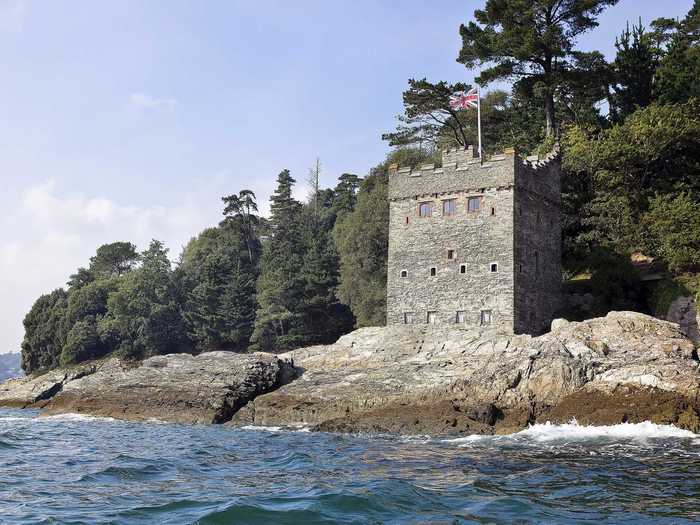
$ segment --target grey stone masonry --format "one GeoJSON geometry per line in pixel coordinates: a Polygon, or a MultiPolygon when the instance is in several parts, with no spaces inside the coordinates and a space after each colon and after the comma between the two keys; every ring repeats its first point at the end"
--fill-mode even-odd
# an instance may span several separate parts
{"type": "Polygon", "coordinates": [[[389,195],[390,217],[387,292],[387,324],[455,323],[496,329],[507,332],[539,334],[547,330],[559,305],[561,278],[560,168],[558,154],[554,152],[541,159],[534,157],[523,159],[510,150],[482,162],[474,157],[471,148],[444,151],[442,168],[427,165],[411,168],[391,167],[389,171],[389,195]]]}

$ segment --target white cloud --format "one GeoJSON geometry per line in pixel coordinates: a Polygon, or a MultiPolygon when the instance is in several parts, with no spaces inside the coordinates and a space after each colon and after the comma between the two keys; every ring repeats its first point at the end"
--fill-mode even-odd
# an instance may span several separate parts
{"type": "Polygon", "coordinates": [[[80,266],[85,266],[99,245],[115,241],[131,241],[143,250],[153,237],[162,241],[171,249],[171,258],[176,259],[182,248],[191,237],[218,220],[217,211],[208,205],[212,198],[204,195],[186,196],[183,204],[170,207],[162,206],[145,207],[121,204],[106,198],[78,194],[68,195],[61,191],[54,182],[48,181],[26,189],[16,206],[2,221],[3,238],[0,242],[0,343],[0,352],[17,350],[23,334],[21,320],[39,295],[64,285],[68,277],[80,266]]]}
{"type": "Polygon", "coordinates": [[[177,99],[171,97],[163,98],[154,97],[144,93],[132,93],[129,98],[129,104],[131,107],[141,111],[154,110],[161,110],[172,111],[179,103],[177,99]]]}

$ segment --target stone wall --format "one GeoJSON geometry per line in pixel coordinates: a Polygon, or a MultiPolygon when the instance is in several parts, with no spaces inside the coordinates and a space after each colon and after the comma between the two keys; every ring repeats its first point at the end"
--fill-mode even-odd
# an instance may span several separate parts
{"type": "Polygon", "coordinates": [[[540,334],[549,330],[550,324],[560,307],[561,295],[561,216],[560,211],[561,193],[560,168],[557,159],[550,157],[543,161],[524,161],[516,163],[516,177],[514,229],[515,233],[514,246],[516,263],[515,274],[515,313],[516,321],[515,332],[520,333],[540,334]]]}
{"type": "Polygon", "coordinates": [[[404,313],[414,313],[415,323],[426,323],[429,310],[437,313],[439,323],[455,323],[458,311],[464,312],[466,324],[479,325],[481,310],[491,310],[493,324],[507,331],[513,331],[513,234],[512,225],[513,189],[500,190],[488,188],[440,195],[436,198],[415,198],[390,201],[390,231],[389,238],[387,324],[404,323],[404,313]],[[481,209],[475,213],[467,213],[467,198],[475,195],[482,196],[481,209]],[[447,217],[442,215],[442,201],[447,198],[456,200],[455,216],[447,217]],[[432,202],[434,208],[432,217],[418,217],[418,205],[422,202],[432,202]],[[490,272],[491,263],[498,264],[498,272],[490,272]],[[448,250],[453,250],[453,259],[448,259],[448,250]],[[436,276],[431,276],[431,268],[435,268],[436,276]],[[491,215],[491,208],[496,208],[496,215],[491,215]],[[465,273],[460,273],[463,264],[465,273]]]}
{"type": "Polygon", "coordinates": [[[474,158],[471,149],[444,151],[442,169],[429,165],[413,169],[391,167],[389,177],[390,223],[387,292],[387,324],[405,323],[407,317],[415,323],[427,323],[430,311],[439,324],[453,324],[459,320],[471,326],[481,324],[482,312],[491,312],[491,327],[510,332],[539,332],[551,321],[554,307],[557,303],[560,283],[560,258],[559,179],[552,158],[543,163],[525,162],[512,152],[496,156],[483,163],[474,158]],[[456,208],[452,216],[443,215],[444,200],[454,200],[456,208]],[[469,197],[481,197],[479,211],[468,211],[469,197]],[[432,205],[432,216],[420,217],[419,208],[423,202],[432,205]],[[524,215],[515,217],[517,204],[524,215]],[[535,250],[539,259],[536,268],[533,256],[535,250]]]}

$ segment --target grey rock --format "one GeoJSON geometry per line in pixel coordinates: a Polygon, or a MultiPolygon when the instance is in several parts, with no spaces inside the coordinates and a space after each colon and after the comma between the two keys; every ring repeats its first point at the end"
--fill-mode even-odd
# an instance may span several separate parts
{"type": "Polygon", "coordinates": [[[605,418],[655,419],[654,407],[636,412],[628,407],[659,392],[667,392],[671,420],[698,399],[700,376],[693,344],[681,333],[677,325],[633,312],[612,312],[605,317],[582,322],[556,321],[551,332],[540,337],[518,336],[436,325],[363,328],[343,337],[335,345],[311,347],[279,355],[293,363],[302,375],[296,380],[271,393],[257,397],[240,415],[241,424],[307,426],[322,430],[393,431],[412,433],[506,432],[516,430],[533,421],[578,417],[583,419],[609,405],[605,418]],[[567,406],[568,397],[584,391],[597,403],[567,406]]]}
{"type": "Polygon", "coordinates": [[[284,369],[288,366],[273,355],[260,353],[238,354],[227,352],[211,352],[198,355],[176,354],[149,358],[137,365],[122,362],[114,357],[88,367],[77,367],[68,371],[53,371],[36,378],[21,379],[6,383],[0,390],[0,404],[15,406],[39,406],[45,408],[47,414],[72,412],[134,420],[156,419],[161,421],[191,423],[217,423],[226,421],[242,406],[256,396],[277,387],[284,376],[284,369]],[[22,404],[7,402],[21,397],[22,404]]]}

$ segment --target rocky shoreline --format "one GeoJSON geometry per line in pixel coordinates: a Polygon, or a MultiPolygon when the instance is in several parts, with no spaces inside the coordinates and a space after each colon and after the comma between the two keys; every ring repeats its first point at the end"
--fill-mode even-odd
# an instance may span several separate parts
{"type": "Polygon", "coordinates": [[[534,422],[566,422],[575,417],[581,424],[610,424],[648,420],[700,432],[700,364],[694,343],[682,334],[677,325],[633,312],[612,312],[605,317],[576,323],[557,320],[549,333],[539,337],[505,335],[492,332],[435,325],[397,326],[359,329],[331,345],[310,347],[283,354],[210,352],[196,356],[181,354],[154,357],[137,364],[124,363],[114,358],[49,372],[40,376],[10,380],[0,385],[0,406],[43,409],[46,414],[75,412],[131,420],[156,420],[183,423],[224,423],[228,425],[303,426],[322,431],[452,435],[515,432],[534,422]]]}

